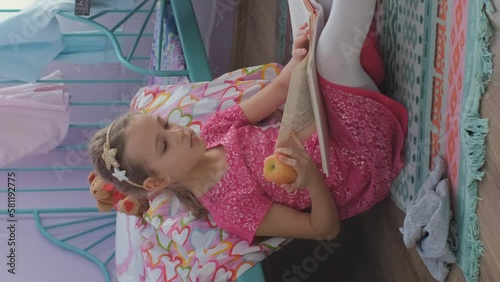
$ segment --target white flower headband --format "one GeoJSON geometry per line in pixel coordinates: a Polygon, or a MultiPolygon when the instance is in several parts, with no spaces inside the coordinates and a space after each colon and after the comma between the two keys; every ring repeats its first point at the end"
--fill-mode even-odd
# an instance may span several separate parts
{"type": "Polygon", "coordinates": [[[120,181],[122,182],[124,181],[136,187],[143,188],[143,186],[132,181],[127,178],[126,174],[126,170],[119,170],[120,165],[116,159],[116,154],[118,153],[118,149],[110,147],[109,134],[114,123],[113,121],[108,128],[106,136],[106,141],[103,147],[103,152],[101,158],[103,159],[108,170],[110,170],[112,165],[114,168],[114,172],[112,175],[120,181]]]}

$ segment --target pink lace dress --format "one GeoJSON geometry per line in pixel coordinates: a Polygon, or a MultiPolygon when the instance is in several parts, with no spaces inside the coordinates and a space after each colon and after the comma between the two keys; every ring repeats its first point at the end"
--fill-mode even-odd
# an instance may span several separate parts
{"type": "MultiPolygon", "coordinates": [[[[369,209],[382,200],[388,195],[392,182],[403,166],[401,156],[407,123],[407,113],[403,106],[379,93],[335,85],[320,77],[320,84],[328,114],[330,130],[330,176],[324,179],[336,203],[341,219],[352,217],[369,209]]],[[[231,108],[214,115],[204,127],[201,136],[207,143],[207,149],[222,145],[226,151],[227,163],[227,171],[220,181],[208,192],[200,198],[201,203],[205,206],[220,227],[251,242],[259,225],[273,203],[287,206],[299,210],[303,210],[311,207],[311,200],[307,189],[300,189],[295,193],[289,194],[278,186],[265,180],[262,175],[264,159],[274,152],[275,142],[279,129],[274,127],[261,128],[250,124],[238,104],[231,108]]],[[[318,136],[315,134],[303,143],[306,149],[319,168],[321,168],[318,136]]]]}

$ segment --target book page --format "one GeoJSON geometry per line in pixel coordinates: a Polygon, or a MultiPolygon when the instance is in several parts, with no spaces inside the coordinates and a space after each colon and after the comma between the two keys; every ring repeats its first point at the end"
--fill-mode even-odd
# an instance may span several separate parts
{"type": "Polygon", "coordinates": [[[300,64],[293,68],[287,98],[276,145],[276,148],[280,147],[293,146],[293,141],[290,137],[292,131],[296,133],[298,137],[302,142],[315,133],[318,134],[322,163],[322,170],[327,176],[329,173],[328,161],[329,151],[329,131],[328,122],[319,85],[317,78],[316,61],[316,44],[324,25],[322,9],[314,0],[289,0],[292,28],[295,35],[299,27],[308,21],[310,33],[309,52],[300,64]]]}
{"type": "Polygon", "coordinates": [[[289,138],[293,130],[299,139],[299,140],[304,141],[313,134],[316,130],[314,112],[312,108],[310,94],[309,86],[306,74],[306,69],[308,62],[309,55],[307,55],[302,62],[293,69],[287,98],[276,145],[278,147],[293,145],[292,140],[289,138]]]}

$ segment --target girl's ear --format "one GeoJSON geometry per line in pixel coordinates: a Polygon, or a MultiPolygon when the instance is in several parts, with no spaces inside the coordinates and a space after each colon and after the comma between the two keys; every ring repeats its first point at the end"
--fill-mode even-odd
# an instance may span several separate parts
{"type": "Polygon", "coordinates": [[[144,188],[149,192],[156,191],[160,190],[166,187],[172,183],[172,178],[171,178],[167,176],[161,179],[160,179],[153,177],[148,177],[143,183],[144,188]]]}

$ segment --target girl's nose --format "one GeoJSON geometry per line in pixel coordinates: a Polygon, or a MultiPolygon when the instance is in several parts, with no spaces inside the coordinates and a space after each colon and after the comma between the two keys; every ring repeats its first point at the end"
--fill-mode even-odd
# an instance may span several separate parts
{"type": "Polygon", "coordinates": [[[183,141],[185,134],[183,129],[179,128],[178,127],[175,131],[175,133],[181,142],[182,141],[183,141]]]}
{"type": "Polygon", "coordinates": [[[168,129],[167,131],[168,133],[166,134],[172,135],[170,136],[177,138],[181,143],[188,134],[181,128],[176,128],[174,129],[168,129]]]}
{"type": "Polygon", "coordinates": [[[165,131],[165,135],[168,136],[177,138],[181,138],[182,132],[183,131],[178,128],[174,128],[176,129],[166,129],[165,131]]]}

